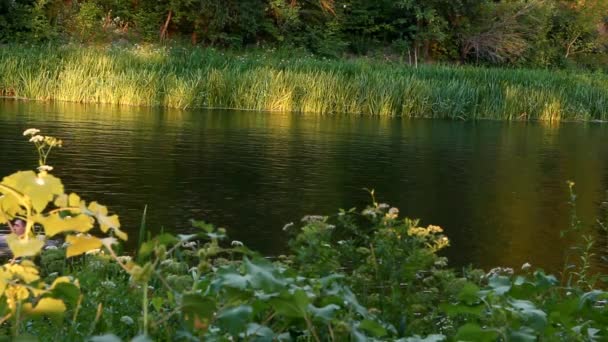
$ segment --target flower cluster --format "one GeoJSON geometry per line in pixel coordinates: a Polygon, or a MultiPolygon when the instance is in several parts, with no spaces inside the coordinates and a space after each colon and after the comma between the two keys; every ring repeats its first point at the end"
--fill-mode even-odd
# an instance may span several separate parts
{"type": "Polygon", "coordinates": [[[427,241],[426,245],[428,249],[434,253],[444,248],[449,246],[449,240],[446,236],[442,235],[443,231],[441,227],[433,225],[429,225],[427,228],[414,226],[408,229],[408,235],[412,237],[416,237],[427,241]]]}
{"type": "Polygon", "coordinates": [[[52,148],[57,147],[62,147],[63,143],[62,140],[56,138],[51,136],[44,136],[39,134],[41,130],[34,128],[30,128],[23,131],[23,136],[30,137],[28,141],[35,145],[37,152],[39,156],[39,163],[38,172],[48,172],[53,170],[53,167],[46,164],[47,158],[52,148]]]}

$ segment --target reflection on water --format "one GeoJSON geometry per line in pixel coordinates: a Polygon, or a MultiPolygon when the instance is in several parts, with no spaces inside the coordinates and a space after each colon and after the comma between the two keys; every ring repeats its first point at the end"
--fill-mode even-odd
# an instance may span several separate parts
{"type": "MultiPolygon", "coordinates": [[[[34,103],[0,102],[0,175],[34,166],[35,157],[20,133],[26,128],[35,127],[63,139],[66,145],[50,159],[57,175],[63,178],[68,190],[107,204],[120,215],[126,230],[135,234],[144,205],[148,204],[148,223],[154,231],[187,231],[189,218],[203,219],[227,228],[232,238],[241,240],[269,255],[285,251],[286,236],[281,227],[307,214],[332,214],[339,208],[361,207],[370,201],[363,188],[375,188],[380,200],[400,207],[402,214],[444,227],[453,244],[446,253],[454,265],[474,264],[485,267],[500,265],[516,267],[527,262],[555,271],[561,269],[568,241],[559,238],[559,232],[567,227],[569,215],[566,179],[577,183],[579,215],[586,223],[593,224],[608,181],[608,126],[589,124],[544,125],[527,123],[434,121],[348,116],[325,117],[226,111],[170,111],[157,109],[34,103]]],[[[607,240],[600,236],[599,254],[605,254],[607,240]]]]}

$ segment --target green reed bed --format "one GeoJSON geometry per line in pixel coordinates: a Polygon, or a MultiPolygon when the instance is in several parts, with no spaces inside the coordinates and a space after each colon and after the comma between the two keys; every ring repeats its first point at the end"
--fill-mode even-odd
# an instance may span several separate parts
{"type": "Polygon", "coordinates": [[[28,47],[20,46],[5,46],[0,49],[0,95],[28,99],[189,108],[216,107],[271,111],[285,111],[322,114],[345,113],[434,118],[532,120],[608,120],[608,77],[603,74],[560,71],[480,68],[476,67],[423,66],[416,69],[403,64],[361,60],[326,60],[305,56],[294,57],[270,52],[232,53],[200,48],[104,48],[69,46],[28,47]]]}

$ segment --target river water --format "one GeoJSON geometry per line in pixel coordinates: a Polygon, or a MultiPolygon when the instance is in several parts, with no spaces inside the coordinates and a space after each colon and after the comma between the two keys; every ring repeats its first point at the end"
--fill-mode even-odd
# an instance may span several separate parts
{"type": "MultiPolygon", "coordinates": [[[[399,207],[403,215],[422,219],[422,224],[442,225],[451,241],[451,247],[445,252],[454,266],[474,265],[486,268],[497,265],[518,267],[525,262],[556,272],[560,270],[573,239],[560,238],[560,231],[568,227],[570,216],[566,180],[576,182],[578,215],[585,225],[592,226],[598,216],[608,183],[608,125],[568,123],[556,124],[492,122],[464,122],[352,116],[306,116],[290,114],[216,110],[179,111],[144,108],[4,101],[0,103],[0,175],[34,167],[36,159],[32,147],[20,133],[32,126],[64,140],[64,147],[52,155],[49,162],[63,180],[67,190],[77,192],[86,199],[99,201],[120,215],[123,227],[135,237],[144,206],[148,205],[147,224],[152,231],[189,232],[189,219],[201,219],[227,228],[230,236],[268,255],[285,252],[287,236],[281,229],[287,222],[297,222],[306,214],[334,215],[339,208],[362,207],[371,200],[363,188],[374,188],[379,201],[399,207]]],[[[595,228],[597,264],[601,267],[607,241],[600,230],[595,228]]]]}

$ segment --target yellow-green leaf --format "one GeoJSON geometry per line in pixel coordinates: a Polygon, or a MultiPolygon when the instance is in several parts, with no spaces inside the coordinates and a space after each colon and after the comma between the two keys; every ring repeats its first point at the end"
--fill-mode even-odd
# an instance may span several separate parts
{"type": "Polygon", "coordinates": [[[28,284],[40,279],[38,270],[35,265],[31,261],[27,260],[23,260],[20,264],[8,264],[4,265],[5,270],[9,272],[14,276],[16,276],[28,284]]]}
{"type": "Polygon", "coordinates": [[[80,197],[76,194],[71,192],[68,198],[68,205],[71,207],[75,207],[79,206],[81,201],[80,197]]]}
{"type": "Polygon", "coordinates": [[[68,283],[72,284],[72,278],[71,278],[67,276],[62,276],[55,279],[50,287],[50,289],[54,289],[58,284],[64,283],[68,283]]]}
{"type": "Polygon", "coordinates": [[[114,228],[114,232],[118,238],[124,241],[127,241],[128,239],[128,235],[124,232],[121,230],[117,228],[114,228]]]}
{"type": "Polygon", "coordinates": [[[51,237],[60,233],[73,231],[85,233],[94,227],[94,219],[84,214],[79,214],[75,216],[67,216],[62,218],[58,212],[47,216],[43,216],[39,215],[35,217],[35,221],[43,226],[46,235],[51,237]]]}
{"type": "Polygon", "coordinates": [[[8,284],[8,280],[9,282],[12,278],[12,274],[10,272],[3,269],[0,269],[0,296],[2,296],[8,284]]]}
{"type": "Polygon", "coordinates": [[[63,194],[59,196],[55,199],[55,206],[60,207],[58,208],[71,207],[79,207],[81,203],[81,199],[78,195],[74,193],[70,193],[69,196],[67,194],[63,194]]]}
{"type": "Polygon", "coordinates": [[[66,257],[70,257],[80,255],[89,251],[100,248],[102,245],[102,241],[96,237],[90,236],[79,236],[69,235],[66,237],[66,241],[69,245],[66,252],[66,257]]]}
{"type": "Polygon", "coordinates": [[[18,198],[12,193],[7,191],[2,192],[0,187],[0,192],[4,193],[0,198],[0,210],[5,214],[0,216],[0,223],[6,223],[8,218],[19,216],[24,216],[25,211],[22,207],[20,202],[18,198]]]}
{"type": "Polygon", "coordinates": [[[100,229],[105,233],[107,233],[110,228],[114,229],[118,229],[120,227],[120,223],[117,215],[107,216],[101,216],[101,215],[97,217],[97,218],[100,225],[100,229]]]}
{"type": "Polygon", "coordinates": [[[47,297],[41,299],[34,308],[31,303],[25,303],[23,307],[26,313],[32,315],[61,315],[66,311],[66,307],[63,301],[59,299],[51,298],[47,297]]]}
{"type": "Polygon", "coordinates": [[[56,196],[63,194],[64,188],[60,179],[41,171],[40,175],[32,171],[19,171],[3,179],[2,184],[6,185],[26,196],[30,199],[34,210],[39,213],[43,211],[46,207],[54,198],[56,196]]]}
{"type": "Polygon", "coordinates": [[[89,210],[96,216],[105,216],[108,214],[108,210],[106,206],[100,205],[98,202],[94,201],[89,204],[88,209],[89,210]]]}
{"type": "Polygon", "coordinates": [[[120,222],[118,216],[114,215],[108,216],[108,208],[96,202],[91,202],[88,207],[88,209],[95,217],[99,225],[102,232],[107,233],[111,229],[115,232],[116,236],[122,240],[128,240],[128,235],[124,232],[120,230],[120,222]]]}
{"type": "Polygon", "coordinates": [[[60,207],[60,208],[69,206],[68,205],[68,196],[65,194],[61,194],[55,199],[54,203],[56,207],[60,207]]]}
{"type": "Polygon", "coordinates": [[[44,240],[36,238],[26,237],[20,237],[13,233],[11,233],[6,237],[6,241],[14,257],[25,257],[34,256],[40,253],[44,245],[44,240]]]}

